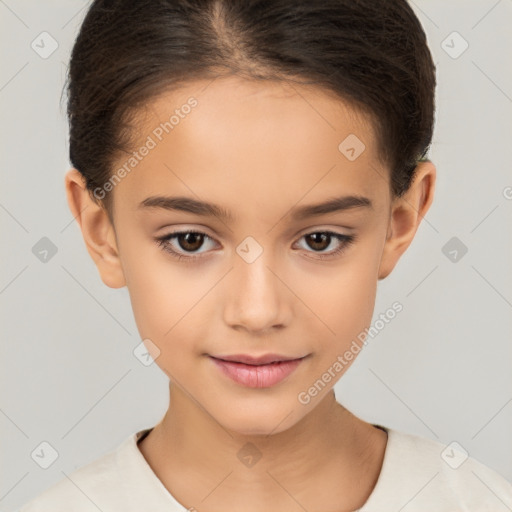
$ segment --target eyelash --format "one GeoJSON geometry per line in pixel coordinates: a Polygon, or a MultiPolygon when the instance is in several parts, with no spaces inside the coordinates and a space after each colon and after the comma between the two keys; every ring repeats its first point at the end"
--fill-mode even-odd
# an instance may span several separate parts
{"type": "MultiPolygon", "coordinates": [[[[155,239],[158,246],[175,258],[179,260],[183,260],[192,261],[202,257],[201,255],[186,255],[186,256],[171,248],[170,241],[180,235],[189,234],[197,234],[212,239],[205,233],[200,231],[193,230],[189,231],[178,231],[155,239]]],[[[315,258],[321,259],[331,258],[341,254],[346,250],[348,246],[355,242],[357,236],[353,235],[346,235],[327,230],[325,231],[315,231],[304,234],[301,238],[314,234],[326,234],[339,240],[341,244],[338,248],[326,254],[317,252],[315,258]]]]}

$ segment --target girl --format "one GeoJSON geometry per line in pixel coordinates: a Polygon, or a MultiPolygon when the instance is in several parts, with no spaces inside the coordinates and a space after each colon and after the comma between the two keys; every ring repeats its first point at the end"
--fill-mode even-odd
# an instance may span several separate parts
{"type": "MultiPolygon", "coordinates": [[[[158,425],[134,433],[113,451],[74,472],[23,507],[21,512],[102,511],[346,512],[437,511],[498,511],[512,508],[512,487],[504,478],[466,454],[460,446],[442,444],[361,420],[335,400],[334,387],[363,347],[371,327],[377,283],[389,275],[412,240],[433,199],[436,168],[426,157],[433,135],[435,70],[422,28],[406,0],[272,0],[156,0],[150,3],[125,0],[96,0],[90,6],[73,49],[69,70],[68,101],[71,169],[65,181],[69,205],[104,283],[113,289],[127,286],[142,343],[140,355],[150,356],[169,377],[170,406],[158,425]]],[[[398,300],[381,317],[387,321],[402,310],[398,300]]]]}

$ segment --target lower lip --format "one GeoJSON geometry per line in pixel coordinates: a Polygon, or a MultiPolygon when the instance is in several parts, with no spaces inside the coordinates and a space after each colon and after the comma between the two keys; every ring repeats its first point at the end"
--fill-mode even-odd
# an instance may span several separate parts
{"type": "Polygon", "coordinates": [[[299,359],[279,362],[262,365],[251,365],[235,362],[230,362],[214,358],[210,356],[212,360],[224,373],[234,381],[244,386],[252,388],[265,388],[273,386],[284,380],[287,377],[296,369],[303,359],[299,359]]]}

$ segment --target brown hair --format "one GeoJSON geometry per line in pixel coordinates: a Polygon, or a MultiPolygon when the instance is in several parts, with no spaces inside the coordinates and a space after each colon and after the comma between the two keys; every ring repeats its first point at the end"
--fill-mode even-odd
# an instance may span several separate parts
{"type": "MultiPolygon", "coordinates": [[[[301,80],[333,92],[341,99],[370,116],[377,135],[379,156],[391,170],[390,185],[394,197],[402,195],[409,188],[418,160],[424,159],[431,143],[434,121],[435,68],[422,26],[406,0],[153,0],[149,2],[130,0],[95,0],[90,6],[73,47],[67,76],[70,162],[81,173],[90,192],[104,185],[112,174],[114,161],[122,152],[129,153],[132,131],[129,117],[144,103],[165,91],[196,79],[212,78],[232,74],[255,80],[301,80]]],[[[100,200],[112,219],[111,193],[100,200]]]]}

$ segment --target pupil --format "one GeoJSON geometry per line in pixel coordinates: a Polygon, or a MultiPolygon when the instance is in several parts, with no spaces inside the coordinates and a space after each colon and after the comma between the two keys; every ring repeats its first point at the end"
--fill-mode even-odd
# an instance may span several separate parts
{"type": "Polygon", "coordinates": [[[183,249],[190,250],[192,251],[197,249],[200,248],[202,242],[201,237],[202,239],[202,235],[198,233],[187,233],[183,235],[181,235],[185,240],[185,245],[184,247],[180,240],[180,245],[181,245],[183,249]],[[194,244],[194,237],[196,237],[199,241],[194,244]],[[189,238],[192,237],[192,243],[190,243],[189,238]],[[189,246],[192,245],[192,247],[189,246]]]}
{"type": "MultiPolygon", "coordinates": [[[[322,247],[322,245],[325,245],[326,238],[328,241],[330,237],[331,236],[325,233],[315,233],[311,235],[309,235],[309,238],[313,239],[313,243],[309,245],[315,249],[325,249],[326,246],[322,247]],[[320,238],[319,242],[315,239],[320,238]],[[320,247],[318,247],[318,244],[320,244],[320,247]]],[[[329,245],[328,243],[327,246],[329,245]]]]}
{"type": "MultiPolygon", "coordinates": [[[[202,244],[202,235],[198,233],[187,233],[179,237],[185,240],[185,244],[184,245],[180,239],[180,245],[183,249],[193,251],[199,249],[202,244]]],[[[325,233],[315,233],[307,236],[312,243],[308,242],[310,246],[314,249],[320,250],[325,249],[325,242],[330,240],[330,235],[325,233]]],[[[327,242],[327,246],[329,245],[327,242]]]]}

